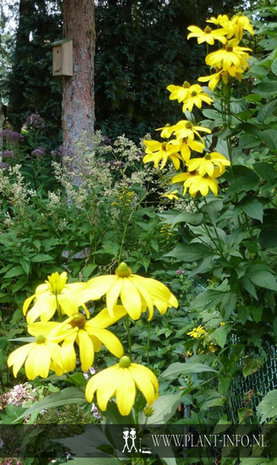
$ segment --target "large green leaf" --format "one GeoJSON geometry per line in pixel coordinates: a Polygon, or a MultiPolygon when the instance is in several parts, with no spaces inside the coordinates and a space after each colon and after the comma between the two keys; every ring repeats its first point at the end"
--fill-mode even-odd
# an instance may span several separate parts
{"type": "MultiPolygon", "coordinates": [[[[151,407],[153,410],[153,414],[149,417],[147,419],[148,424],[164,424],[169,421],[176,412],[177,409],[181,402],[182,396],[182,392],[172,394],[168,394],[161,396],[153,403],[151,407]]],[[[140,420],[142,424],[146,421],[146,417],[142,413],[140,420]]]]}
{"type": "Polygon", "coordinates": [[[42,410],[62,406],[67,404],[82,403],[86,403],[86,398],[85,400],[84,392],[79,389],[75,387],[68,387],[56,393],[51,394],[47,397],[41,400],[34,403],[30,408],[26,409],[24,413],[18,418],[24,418],[31,415],[39,412],[42,410]]]}
{"type": "Polygon", "coordinates": [[[277,148],[277,135],[276,130],[272,129],[268,129],[264,131],[259,133],[260,138],[262,142],[263,142],[274,152],[276,152],[277,148]]]}
{"type": "Polygon", "coordinates": [[[241,208],[246,215],[251,218],[259,220],[261,223],[263,220],[263,204],[259,201],[256,199],[254,199],[242,205],[241,208]]]}
{"type": "Polygon", "coordinates": [[[264,422],[268,420],[277,416],[277,389],[271,390],[273,391],[268,392],[259,404],[257,408],[257,412],[260,418],[261,422],[264,422]]]}
{"type": "Polygon", "coordinates": [[[179,213],[176,217],[172,219],[172,225],[174,226],[179,223],[187,223],[193,225],[200,225],[203,220],[203,214],[201,213],[194,213],[186,212],[188,213],[183,212],[185,213],[179,213]]]}
{"type": "Polygon", "coordinates": [[[252,282],[257,286],[272,290],[277,291],[277,283],[276,279],[274,275],[268,271],[261,270],[257,270],[249,273],[249,277],[252,282]]]}
{"type": "Polygon", "coordinates": [[[189,244],[188,245],[184,244],[178,244],[172,251],[165,255],[165,256],[172,257],[179,261],[190,262],[192,262],[200,259],[211,254],[211,253],[210,249],[202,244],[193,245],[189,244]]]}
{"type": "Polygon", "coordinates": [[[161,380],[162,379],[172,379],[176,378],[180,375],[185,375],[196,374],[206,372],[212,372],[216,373],[217,371],[209,366],[205,364],[200,363],[188,362],[184,363],[178,362],[176,362],[172,364],[160,375],[161,380]]]}

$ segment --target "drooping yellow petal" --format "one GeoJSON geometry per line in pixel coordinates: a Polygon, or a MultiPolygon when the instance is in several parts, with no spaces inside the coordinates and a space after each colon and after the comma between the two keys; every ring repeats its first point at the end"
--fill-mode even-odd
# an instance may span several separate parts
{"type": "Polygon", "coordinates": [[[123,355],[123,347],[121,343],[117,337],[111,332],[105,329],[99,328],[94,328],[94,332],[92,328],[91,328],[90,332],[88,329],[88,334],[91,334],[98,338],[106,347],[111,353],[119,358],[123,355]]]}
{"type": "Polygon", "coordinates": [[[129,370],[135,381],[137,388],[141,391],[145,398],[148,404],[150,405],[157,399],[158,395],[158,382],[154,374],[148,368],[138,364],[130,364],[129,370]]]}
{"type": "Polygon", "coordinates": [[[97,314],[97,315],[86,322],[86,327],[88,327],[88,329],[91,325],[92,327],[105,328],[113,324],[127,314],[126,309],[121,305],[115,305],[114,308],[114,315],[112,318],[107,308],[104,309],[97,314]]]}
{"type": "Polygon", "coordinates": [[[120,381],[119,374],[119,370],[117,365],[112,367],[108,368],[109,372],[102,372],[103,375],[101,379],[101,386],[99,383],[99,387],[97,391],[97,402],[99,407],[102,411],[106,411],[108,400],[115,396],[117,386],[120,381]]]}
{"type": "Polygon", "coordinates": [[[119,411],[121,415],[126,416],[131,412],[132,407],[134,403],[136,392],[135,383],[133,378],[128,368],[118,368],[118,376],[119,380],[117,385],[116,394],[116,400],[119,411]]]}
{"type": "Polygon", "coordinates": [[[56,297],[49,291],[41,294],[37,299],[33,307],[28,311],[26,319],[28,323],[33,323],[39,316],[42,321],[49,321],[55,313],[57,306],[56,297]]]}
{"type": "Polygon", "coordinates": [[[28,325],[27,329],[28,333],[35,337],[41,335],[47,335],[54,329],[60,325],[60,323],[52,321],[43,322],[39,321],[40,322],[35,322],[28,325]]]}
{"type": "Polygon", "coordinates": [[[88,281],[86,285],[80,294],[81,294],[81,299],[84,303],[89,301],[92,300],[96,300],[102,297],[113,285],[115,281],[119,278],[115,275],[105,275],[103,276],[95,277],[88,281]]]}
{"type": "Polygon", "coordinates": [[[88,371],[91,366],[92,366],[94,359],[94,349],[92,341],[86,331],[85,331],[81,329],[78,333],[77,341],[79,346],[80,354],[81,367],[82,371],[88,371]]]}
{"type": "Polygon", "coordinates": [[[29,297],[24,301],[23,308],[23,314],[26,315],[26,313],[31,303],[34,299],[36,296],[35,294],[29,297]]]}
{"type": "Polygon", "coordinates": [[[114,317],[114,313],[113,309],[116,304],[121,291],[123,279],[116,276],[116,281],[115,279],[114,283],[111,288],[107,291],[106,298],[107,307],[111,317],[114,317]]]}
{"type": "Polygon", "coordinates": [[[123,279],[122,287],[120,295],[122,303],[122,304],[126,309],[129,315],[135,320],[139,319],[141,314],[141,300],[140,295],[135,286],[128,278],[124,278],[126,279],[123,279]]]}
{"type": "Polygon", "coordinates": [[[50,365],[51,355],[45,344],[34,344],[34,345],[27,358],[25,364],[25,368],[26,376],[31,380],[35,379],[38,376],[45,378],[48,376],[50,365]]]}
{"type": "Polygon", "coordinates": [[[36,343],[29,343],[18,348],[12,352],[9,356],[7,360],[8,367],[14,366],[13,367],[13,371],[14,377],[17,377],[17,373],[24,363],[26,359],[26,358],[32,349],[35,344],[36,343]]]}
{"type": "Polygon", "coordinates": [[[149,320],[151,320],[153,316],[153,303],[150,295],[147,290],[137,279],[132,276],[130,277],[131,283],[134,279],[135,281],[135,285],[139,291],[145,302],[148,308],[149,314],[149,320]]]}
{"type": "Polygon", "coordinates": [[[77,332],[75,335],[71,335],[71,336],[65,339],[61,347],[60,353],[62,364],[62,366],[64,366],[65,371],[72,371],[75,369],[76,365],[76,355],[74,347],[74,342],[76,338],[77,334],[77,332]]]}

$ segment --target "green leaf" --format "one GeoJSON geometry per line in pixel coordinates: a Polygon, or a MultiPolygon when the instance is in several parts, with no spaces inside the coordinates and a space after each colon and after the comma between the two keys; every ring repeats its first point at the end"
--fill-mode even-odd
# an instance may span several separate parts
{"type": "Polygon", "coordinates": [[[256,285],[263,288],[272,290],[277,291],[277,282],[275,276],[271,273],[267,271],[257,271],[259,270],[252,272],[249,273],[249,277],[252,282],[256,285]]]}
{"type": "Polygon", "coordinates": [[[185,375],[196,374],[206,372],[212,372],[216,373],[217,371],[209,366],[205,364],[192,362],[180,363],[181,362],[176,362],[172,364],[160,375],[161,380],[162,379],[172,379],[176,378],[180,375],[185,375]]]}
{"type": "Polygon", "coordinates": [[[277,94],[277,81],[271,80],[264,80],[263,82],[257,85],[253,92],[255,93],[268,95],[272,95],[277,94]]]}
{"type": "Polygon", "coordinates": [[[256,199],[255,199],[242,205],[241,206],[242,212],[243,210],[245,214],[251,218],[256,219],[262,222],[263,220],[263,204],[256,199]]]}
{"type": "Polygon", "coordinates": [[[12,404],[8,404],[3,412],[1,412],[1,418],[0,423],[5,424],[12,424],[22,423],[21,419],[25,416],[23,412],[27,410],[26,409],[20,405],[21,406],[17,406],[12,404]]]}
{"type": "Polygon", "coordinates": [[[84,394],[84,392],[77,388],[73,387],[69,387],[62,390],[56,393],[54,393],[43,399],[39,401],[34,403],[31,407],[25,410],[24,414],[19,417],[19,419],[24,418],[33,414],[40,412],[42,410],[62,406],[67,404],[76,403],[81,403],[85,404],[86,400],[84,394]]]}
{"type": "Polygon", "coordinates": [[[31,261],[36,263],[43,262],[52,261],[54,260],[53,257],[47,254],[35,254],[31,259],[31,261]]]}
{"type": "Polygon", "coordinates": [[[257,411],[258,415],[260,418],[261,422],[264,422],[271,419],[271,418],[275,418],[277,415],[277,389],[274,389],[266,394],[264,398],[262,400],[257,407],[257,411]]]}
{"type": "Polygon", "coordinates": [[[211,335],[213,339],[216,343],[218,345],[222,348],[224,347],[226,342],[227,336],[230,330],[227,325],[222,325],[214,331],[211,335]]]}
{"type": "Polygon", "coordinates": [[[277,150],[277,135],[276,130],[270,129],[268,129],[262,132],[259,132],[259,136],[260,140],[264,143],[274,152],[276,152],[277,150]]]}
{"type": "Polygon", "coordinates": [[[91,264],[88,264],[83,268],[81,272],[83,277],[83,279],[87,280],[91,275],[93,271],[97,268],[97,264],[93,263],[89,263],[91,264]]]}
{"type": "Polygon", "coordinates": [[[202,208],[203,211],[205,211],[213,223],[215,221],[217,217],[219,212],[222,210],[223,206],[223,201],[220,199],[213,199],[209,201],[208,202],[208,203],[203,205],[202,208]]]}
{"type": "Polygon", "coordinates": [[[177,260],[188,262],[192,262],[202,258],[205,256],[207,256],[211,253],[209,248],[201,244],[194,245],[188,244],[189,245],[182,244],[178,244],[172,251],[165,255],[165,256],[174,258],[177,260]]]}
{"type": "Polygon", "coordinates": [[[257,300],[259,300],[258,299],[255,287],[253,285],[250,280],[246,277],[244,277],[241,279],[241,283],[244,289],[253,297],[257,300]]]}
{"type": "Polygon", "coordinates": [[[262,367],[264,363],[264,359],[262,358],[252,357],[248,356],[250,357],[246,357],[245,362],[243,369],[243,375],[245,378],[250,375],[256,372],[262,367]]]}
{"type": "Polygon", "coordinates": [[[276,59],[272,62],[271,66],[271,69],[274,74],[277,75],[277,59],[276,59]]]}
{"type": "Polygon", "coordinates": [[[261,306],[259,307],[250,307],[251,314],[255,322],[258,323],[260,322],[263,314],[263,307],[261,306]]]}
{"type": "Polygon", "coordinates": [[[257,116],[258,121],[262,123],[263,123],[265,119],[273,114],[275,109],[277,106],[277,99],[274,100],[264,105],[258,113],[257,116]]]}
{"type": "Polygon", "coordinates": [[[202,223],[203,219],[203,214],[201,213],[180,213],[174,218],[172,222],[172,226],[174,226],[179,223],[187,223],[193,225],[198,225],[202,223]]]}
{"type": "MultiPolygon", "coordinates": [[[[147,418],[148,424],[163,424],[169,421],[175,414],[177,409],[181,402],[182,398],[182,394],[183,393],[179,392],[174,394],[168,394],[161,396],[152,404],[153,413],[154,414],[147,418]]],[[[143,413],[141,416],[140,423],[144,423],[146,419],[143,413]]]]}
{"type": "Polygon", "coordinates": [[[18,265],[13,267],[4,275],[3,279],[6,278],[11,278],[19,276],[23,274],[25,274],[23,269],[21,265],[18,265]]]}

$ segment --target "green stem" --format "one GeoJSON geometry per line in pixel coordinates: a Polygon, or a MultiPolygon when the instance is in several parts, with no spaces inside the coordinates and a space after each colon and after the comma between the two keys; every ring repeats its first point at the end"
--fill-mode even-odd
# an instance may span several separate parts
{"type": "Polygon", "coordinates": [[[126,327],[128,338],[129,354],[130,359],[132,362],[132,342],[131,337],[130,324],[130,320],[129,315],[126,315],[126,327]]]}
{"type": "Polygon", "coordinates": [[[147,364],[149,367],[150,363],[150,359],[149,354],[150,348],[150,344],[151,328],[149,320],[147,323],[148,327],[147,328],[147,344],[146,348],[147,358],[147,364]]]}
{"type": "Polygon", "coordinates": [[[134,207],[129,216],[126,222],[123,232],[120,248],[118,258],[118,264],[119,262],[120,264],[122,255],[124,243],[125,243],[125,239],[127,232],[128,227],[133,215],[137,209],[141,204],[145,198],[147,196],[143,196],[136,206],[134,207]]]}

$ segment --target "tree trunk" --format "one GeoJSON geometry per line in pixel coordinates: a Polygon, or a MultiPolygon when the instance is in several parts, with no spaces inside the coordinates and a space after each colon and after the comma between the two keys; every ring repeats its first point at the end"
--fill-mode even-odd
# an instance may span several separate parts
{"type": "Polygon", "coordinates": [[[63,138],[65,153],[69,154],[72,158],[72,165],[78,172],[78,166],[80,163],[80,154],[78,150],[78,143],[82,141],[84,137],[91,142],[94,129],[94,64],[95,42],[94,0],[64,0],[63,5],[64,29],[64,38],[73,40],[73,77],[64,77],[63,88],[63,101],[62,116],[63,138]]]}

